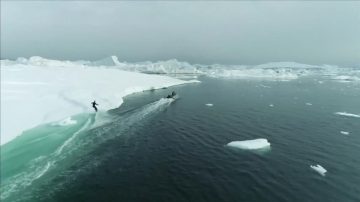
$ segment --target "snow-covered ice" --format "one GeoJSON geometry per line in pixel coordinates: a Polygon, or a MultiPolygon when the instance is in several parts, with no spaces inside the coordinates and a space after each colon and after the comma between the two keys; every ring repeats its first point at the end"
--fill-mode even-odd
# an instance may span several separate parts
{"type": "Polygon", "coordinates": [[[107,110],[119,107],[123,101],[123,97],[132,93],[153,89],[157,89],[170,86],[194,82],[198,82],[197,80],[185,81],[165,76],[144,74],[140,73],[124,71],[117,69],[106,67],[96,67],[87,65],[90,62],[82,61],[74,62],[66,61],[50,60],[39,57],[33,57],[29,59],[21,58],[16,61],[2,60],[1,65],[1,144],[6,143],[24,131],[43,123],[58,121],[59,124],[69,124],[73,123],[72,119],[63,119],[79,113],[94,112],[90,104],[94,99],[99,105],[99,110],[107,110]]]}
{"type": "Polygon", "coordinates": [[[325,174],[327,171],[325,168],[318,164],[316,165],[310,165],[311,168],[320,174],[320,175],[325,176],[325,174]]]}
{"type": "Polygon", "coordinates": [[[349,135],[350,133],[346,131],[340,131],[341,134],[345,135],[349,135]]]}
{"type": "Polygon", "coordinates": [[[211,107],[214,105],[210,103],[208,103],[204,105],[211,107]]]}
{"type": "Polygon", "coordinates": [[[227,146],[234,147],[247,150],[253,150],[262,149],[270,147],[270,144],[267,139],[261,138],[259,139],[250,140],[238,141],[233,141],[227,144],[227,146]]]}
{"type": "Polygon", "coordinates": [[[349,113],[345,112],[337,112],[334,114],[338,115],[350,117],[360,118],[360,115],[356,114],[349,113]]]}

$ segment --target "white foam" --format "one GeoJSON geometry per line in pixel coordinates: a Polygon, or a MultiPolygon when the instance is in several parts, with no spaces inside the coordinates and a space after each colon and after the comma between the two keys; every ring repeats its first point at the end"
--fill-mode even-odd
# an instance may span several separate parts
{"type": "Polygon", "coordinates": [[[233,141],[227,144],[227,146],[234,147],[247,150],[255,150],[262,149],[270,147],[270,144],[267,139],[261,138],[259,139],[250,140],[238,141],[233,141]]]}
{"type": "Polygon", "coordinates": [[[269,107],[274,107],[274,105],[272,104],[270,104],[269,107]]]}
{"type": "Polygon", "coordinates": [[[325,176],[325,174],[327,171],[325,168],[318,164],[316,165],[310,165],[311,168],[320,174],[320,175],[325,176]]]}
{"type": "Polygon", "coordinates": [[[55,152],[56,155],[62,154],[61,153],[65,147],[71,143],[77,136],[81,132],[87,128],[88,128],[91,122],[91,120],[92,119],[88,118],[84,125],[69,138],[59,147],[58,148],[55,152]]]}
{"type": "Polygon", "coordinates": [[[208,103],[204,105],[211,107],[214,105],[210,103],[208,103]]]}
{"type": "Polygon", "coordinates": [[[351,132],[344,131],[340,131],[341,134],[345,135],[349,135],[350,133],[351,132]]]}
{"type": "Polygon", "coordinates": [[[72,125],[77,123],[77,121],[72,119],[73,118],[69,117],[67,118],[62,120],[58,122],[53,124],[53,125],[64,126],[72,125]]]}
{"type": "Polygon", "coordinates": [[[335,114],[343,116],[351,117],[360,118],[360,115],[356,114],[349,113],[345,112],[336,112],[335,114]]]}
{"type": "Polygon", "coordinates": [[[50,162],[47,162],[46,166],[41,169],[34,178],[33,180],[35,180],[39,178],[45,174],[48,170],[50,168],[51,164],[50,162]]]}
{"type": "Polygon", "coordinates": [[[312,106],[312,103],[306,103],[306,105],[311,106],[312,106]]]}

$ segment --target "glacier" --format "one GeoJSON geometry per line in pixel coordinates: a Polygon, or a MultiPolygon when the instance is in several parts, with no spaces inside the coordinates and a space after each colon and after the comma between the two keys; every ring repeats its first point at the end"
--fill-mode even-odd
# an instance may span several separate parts
{"type": "Polygon", "coordinates": [[[55,122],[59,125],[66,125],[75,123],[70,116],[82,113],[92,113],[93,110],[90,103],[94,100],[99,104],[99,109],[103,111],[119,107],[123,101],[123,97],[130,94],[146,90],[163,88],[175,85],[197,82],[197,80],[190,80],[186,81],[161,75],[151,75],[134,72],[125,71],[115,68],[107,68],[102,65],[94,67],[89,61],[66,61],[52,60],[39,57],[32,57],[28,59],[24,58],[20,58],[14,61],[1,59],[1,145],[5,144],[19,135],[25,130],[29,129],[41,124],[55,122]]]}

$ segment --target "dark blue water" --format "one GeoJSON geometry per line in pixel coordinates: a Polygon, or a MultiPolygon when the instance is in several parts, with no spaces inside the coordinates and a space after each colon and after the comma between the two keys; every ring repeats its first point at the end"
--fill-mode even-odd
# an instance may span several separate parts
{"type": "Polygon", "coordinates": [[[326,81],[321,84],[313,79],[307,79],[285,82],[211,79],[203,78],[201,83],[142,93],[129,96],[121,107],[110,112],[114,118],[112,122],[86,132],[89,137],[95,137],[91,149],[67,162],[70,166],[58,171],[55,176],[44,181],[26,200],[35,201],[195,201],[331,201],[337,202],[360,201],[360,118],[335,115],[334,112],[346,112],[360,114],[360,84],[326,81]],[[271,144],[270,151],[260,153],[232,148],[225,146],[230,141],[266,138],[271,144]],[[174,102],[149,111],[151,106],[174,89],[181,97],[174,102]],[[323,177],[309,167],[317,164],[321,165],[328,171],[323,177]],[[349,131],[350,135],[342,135],[339,131],[349,131]],[[207,107],[205,103],[212,103],[213,107],[207,107]]]}

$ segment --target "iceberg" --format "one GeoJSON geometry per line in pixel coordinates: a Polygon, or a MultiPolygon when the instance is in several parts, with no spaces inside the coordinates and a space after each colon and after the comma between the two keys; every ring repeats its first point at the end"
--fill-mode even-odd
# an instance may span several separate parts
{"type": "Polygon", "coordinates": [[[63,61],[46,59],[39,57],[32,57],[28,59],[20,58],[15,61],[5,60],[1,60],[1,145],[5,144],[19,135],[25,130],[29,129],[41,124],[55,122],[59,125],[66,125],[75,123],[71,118],[65,118],[76,114],[94,112],[90,104],[94,99],[99,105],[99,109],[103,111],[119,107],[123,101],[123,97],[132,93],[153,89],[158,89],[175,85],[179,85],[189,83],[200,82],[196,80],[186,81],[159,75],[151,75],[134,72],[124,71],[117,68],[111,68],[100,66],[90,66],[88,61],[63,61]]]}
{"type": "Polygon", "coordinates": [[[325,174],[327,171],[325,168],[318,164],[316,165],[310,165],[311,168],[320,174],[320,175],[325,176],[325,174]]]}
{"type": "Polygon", "coordinates": [[[360,115],[356,114],[349,113],[345,112],[337,112],[334,114],[338,115],[350,117],[360,118],[360,115]]]}
{"type": "Polygon", "coordinates": [[[270,144],[267,139],[261,138],[259,139],[250,140],[238,141],[233,141],[227,144],[227,146],[238,148],[246,150],[255,150],[269,148],[270,146],[270,144]]]}

